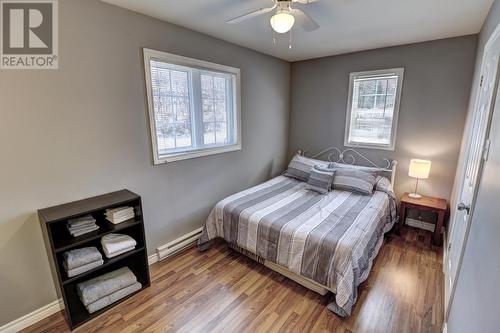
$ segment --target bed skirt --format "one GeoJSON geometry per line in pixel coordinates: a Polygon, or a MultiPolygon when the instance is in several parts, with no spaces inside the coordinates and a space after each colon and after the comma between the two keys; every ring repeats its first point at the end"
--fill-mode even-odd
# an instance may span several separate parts
{"type": "Polygon", "coordinates": [[[284,276],[300,284],[308,289],[318,293],[319,294],[325,296],[329,291],[334,292],[335,291],[312,280],[301,276],[289,270],[282,266],[265,259],[247,250],[232,244],[228,244],[228,247],[246,256],[255,261],[284,276]]]}

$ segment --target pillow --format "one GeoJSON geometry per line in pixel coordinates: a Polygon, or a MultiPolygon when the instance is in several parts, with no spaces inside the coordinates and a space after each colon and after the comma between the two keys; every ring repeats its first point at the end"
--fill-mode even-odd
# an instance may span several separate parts
{"type": "Polygon", "coordinates": [[[376,176],[380,175],[383,171],[380,170],[380,168],[372,167],[362,166],[351,164],[347,164],[335,162],[332,162],[329,164],[329,168],[347,168],[359,170],[368,172],[372,173],[376,176]]]}
{"type": "Polygon", "coordinates": [[[287,169],[284,173],[284,175],[293,178],[303,181],[307,182],[312,169],[316,164],[325,168],[329,167],[328,166],[328,162],[318,160],[309,158],[299,155],[295,155],[289,164],[287,169]]]}
{"type": "Polygon", "coordinates": [[[335,170],[326,168],[321,168],[317,166],[314,166],[310,173],[309,178],[307,184],[307,189],[317,192],[321,194],[326,194],[330,189],[332,185],[333,179],[334,181],[335,170]]]}
{"type": "Polygon", "coordinates": [[[380,191],[386,193],[390,198],[395,199],[396,199],[391,182],[387,178],[382,176],[378,176],[376,181],[375,190],[376,191],[380,191]]]}
{"type": "Polygon", "coordinates": [[[373,194],[374,186],[376,183],[377,178],[374,172],[360,170],[352,168],[335,168],[335,176],[333,182],[333,187],[334,189],[350,191],[362,194],[369,195],[373,194]]]}

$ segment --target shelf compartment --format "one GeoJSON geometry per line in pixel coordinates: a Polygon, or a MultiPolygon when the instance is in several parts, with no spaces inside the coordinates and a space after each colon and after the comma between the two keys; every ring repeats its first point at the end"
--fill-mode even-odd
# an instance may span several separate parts
{"type": "Polygon", "coordinates": [[[114,224],[106,220],[97,220],[95,224],[99,225],[99,229],[89,233],[76,237],[72,237],[66,229],[66,221],[58,222],[59,226],[52,226],[50,227],[55,230],[52,232],[58,236],[54,242],[56,253],[79,247],[82,247],[87,243],[100,238],[105,235],[110,233],[119,232],[131,227],[141,224],[141,219],[134,218],[118,224],[114,224]]]}
{"type": "Polygon", "coordinates": [[[63,286],[66,295],[68,295],[69,312],[75,325],[79,325],[97,316],[135,294],[134,293],[117,301],[110,305],[91,314],[87,310],[79,298],[77,292],[77,284],[81,282],[89,280],[96,277],[123,267],[128,267],[134,274],[137,278],[137,281],[141,283],[143,287],[140,289],[142,290],[150,285],[149,279],[144,273],[148,268],[147,262],[141,261],[142,255],[141,251],[136,251],[134,253],[118,260],[109,263],[106,267],[88,274],[85,278],[73,280],[64,284],[63,286]]]}
{"type": "Polygon", "coordinates": [[[85,280],[87,276],[97,271],[99,271],[114,263],[133,255],[137,253],[145,251],[145,247],[140,247],[142,248],[137,248],[129,251],[118,256],[111,258],[107,258],[103,256],[103,264],[90,270],[73,277],[68,277],[64,271],[62,281],[63,285],[74,282],[74,281],[85,280]]]}

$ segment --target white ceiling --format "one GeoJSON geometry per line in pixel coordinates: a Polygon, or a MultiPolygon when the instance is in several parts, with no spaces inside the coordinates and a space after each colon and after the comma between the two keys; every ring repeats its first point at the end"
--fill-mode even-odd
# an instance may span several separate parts
{"type": "Polygon", "coordinates": [[[320,28],[312,32],[306,32],[297,25],[292,29],[293,47],[288,50],[288,35],[277,35],[277,44],[273,47],[272,34],[269,22],[272,13],[262,15],[238,24],[229,25],[224,22],[233,17],[264,7],[272,6],[272,0],[104,0],[103,1],[185,27],[289,61],[294,61],[350,52],[471,34],[479,32],[493,0],[321,0],[305,5],[293,4],[303,9],[320,24],[320,28]]]}

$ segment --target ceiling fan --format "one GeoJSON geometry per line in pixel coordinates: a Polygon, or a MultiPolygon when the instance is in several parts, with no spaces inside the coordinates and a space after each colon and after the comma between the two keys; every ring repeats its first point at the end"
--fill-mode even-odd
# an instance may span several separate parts
{"type": "Polygon", "coordinates": [[[278,33],[285,33],[291,30],[294,24],[296,19],[305,31],[312,31],[319,28],[319,24],[312,19],[309,15],[299,8],[292,8],[292,3],[308,4],[313,2],[316,0],[273,0],[273,6],[266,8],[261,8],[251,12],[238,16],[226,21],[226,23],[232,24],[241,22],[259,15],[271,12],[276,9],[275,14],[270,18],[270,23],[273,30],[278,33]]]}

